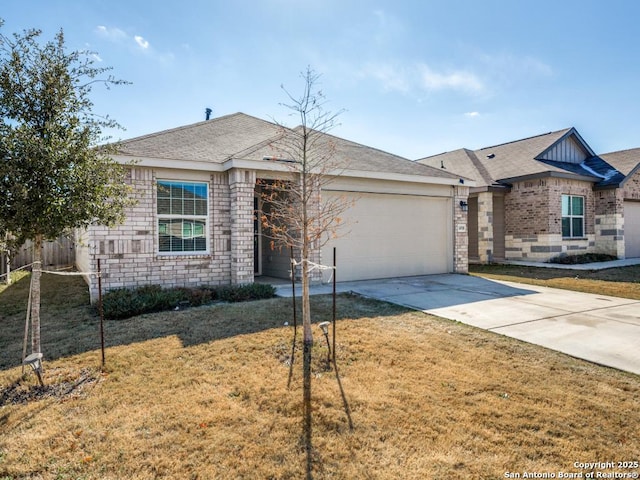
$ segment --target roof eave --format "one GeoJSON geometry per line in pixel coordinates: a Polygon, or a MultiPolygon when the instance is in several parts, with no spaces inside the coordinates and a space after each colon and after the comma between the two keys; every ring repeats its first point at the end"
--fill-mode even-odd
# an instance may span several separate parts
{"type": "Polygon", "coordinates": [[[470,193],[481,193],[485,192],[502,193],[508,193],[511,189],[511,185],[497,185],[488,185],[470,188],[470,193]]]}
{"type": "MultiPolygon", "coordinates": [[[[232,169],[247,169],[264,172],[290,173],[296,166],[289,162],[232,158],[220,163],[206,161],[158,158],[121,155],[114,155],[114,160],[119,163],[151,168],[181,169],[194,171],[223,172],[232,169]]],[[[449,185],[463,185],[472,187],[476,185],[475,181],[459,177],[453,178],[386,172],[354,170],[341,170],[327,173],[329,176],[333,175],[354,178],[359,178],[394,181],[408,183],[415,183],[449,185]]]]}
{"type": "Polygon", "coordinates": [[[533,180],[550,177],[585,181],[595,183],[599,181],[597,178],[589,176],[578,175],[569,173],[550,171],[549,171],[519,176],[500,179],[497,181],[501,184],[511,184],[515,182],[527,181],[528,180],[533,180]]]}

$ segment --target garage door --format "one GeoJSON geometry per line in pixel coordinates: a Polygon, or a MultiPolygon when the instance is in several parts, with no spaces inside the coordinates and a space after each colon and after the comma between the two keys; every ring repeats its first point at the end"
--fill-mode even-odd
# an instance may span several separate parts
{"type": "MultiPolygon", "coordinates": [[[[338,274],[338,281],[383,278],[441,273],[446,273],[452,271],[452,241],[451,204],[449,198],[428,197],[412,195],[378,194],[357,194],[354,205],[345,216],[346,224],[341,237],[332,241],[323,248],[322,256],[324,264],[330,264],[332,260],[332,248],[336,246],[338,274]]],[[[326,193],[323,195],[344,195],[326,193]]]]}
{"type": "Polygon", "coordinates": [[[624,218],[625,248],[625,258],[633,258],[640,257],[640,202],[625,201],[624,206],[624,218]]]}

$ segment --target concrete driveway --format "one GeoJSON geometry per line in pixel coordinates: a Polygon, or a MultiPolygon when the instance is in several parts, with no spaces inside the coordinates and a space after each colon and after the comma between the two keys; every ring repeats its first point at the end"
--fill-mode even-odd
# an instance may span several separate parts
{"type": "MultiPolygon", "coordinates": [[[[640,375],[640,301],[486,279],[466,275],[445,274],[425,276],[339,283],[336,288],[341,292],[352,292],[368,297],[394,303],[542,346],[593,362],[640,375]]],[[[331,293],[330,284],[312,287],[312,294],[331,293]]],[[[278,286],[278,295],[291,296],[291,285],[278,286]]]]}

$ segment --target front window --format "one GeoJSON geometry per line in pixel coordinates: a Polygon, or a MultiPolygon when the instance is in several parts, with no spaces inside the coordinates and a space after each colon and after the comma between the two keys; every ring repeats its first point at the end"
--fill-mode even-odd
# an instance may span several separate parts
{"type": "Polygon", "coordinates": [[[157,181],[157,208],[159,253],[202,253],[207,251],[208,195],[208,187],[206,183],[183,182],[161,180],[157,181]]]}
{"type": "Polygon", "coordinates": [[[584,237],[584,197],[567,195],[562,195],[562,236],[567,238],[578,237],[584,237]]]}

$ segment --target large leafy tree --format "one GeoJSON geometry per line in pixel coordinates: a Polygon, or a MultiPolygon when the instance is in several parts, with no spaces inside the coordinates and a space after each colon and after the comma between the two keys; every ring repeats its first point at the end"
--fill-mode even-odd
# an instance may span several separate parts
{"type": "Polygon", "coordinates": [[[100,117],[92,113],[91,89],[97,84],[109,86],[125,83],[108,75],[109,68],[97,67],[95,57],[91,52],[67,51],[62,30],[50,41],[41,41],[41,31],[33,29],[7,36],[0,31],[0,236],[8,235],[14,247],[28,240],[34,241],[34,263],[32,271],[32,351],[40,353],[40,298],[41,248],[43,240],[54,239],[72,230],[96,223],[112,225],[123,219],[124,208],[128,203],[125,170],[111,159],[109,148],[97,146],[104,140],[102,129],[117,127],[117,123],[108,117],[100,117]]]}

